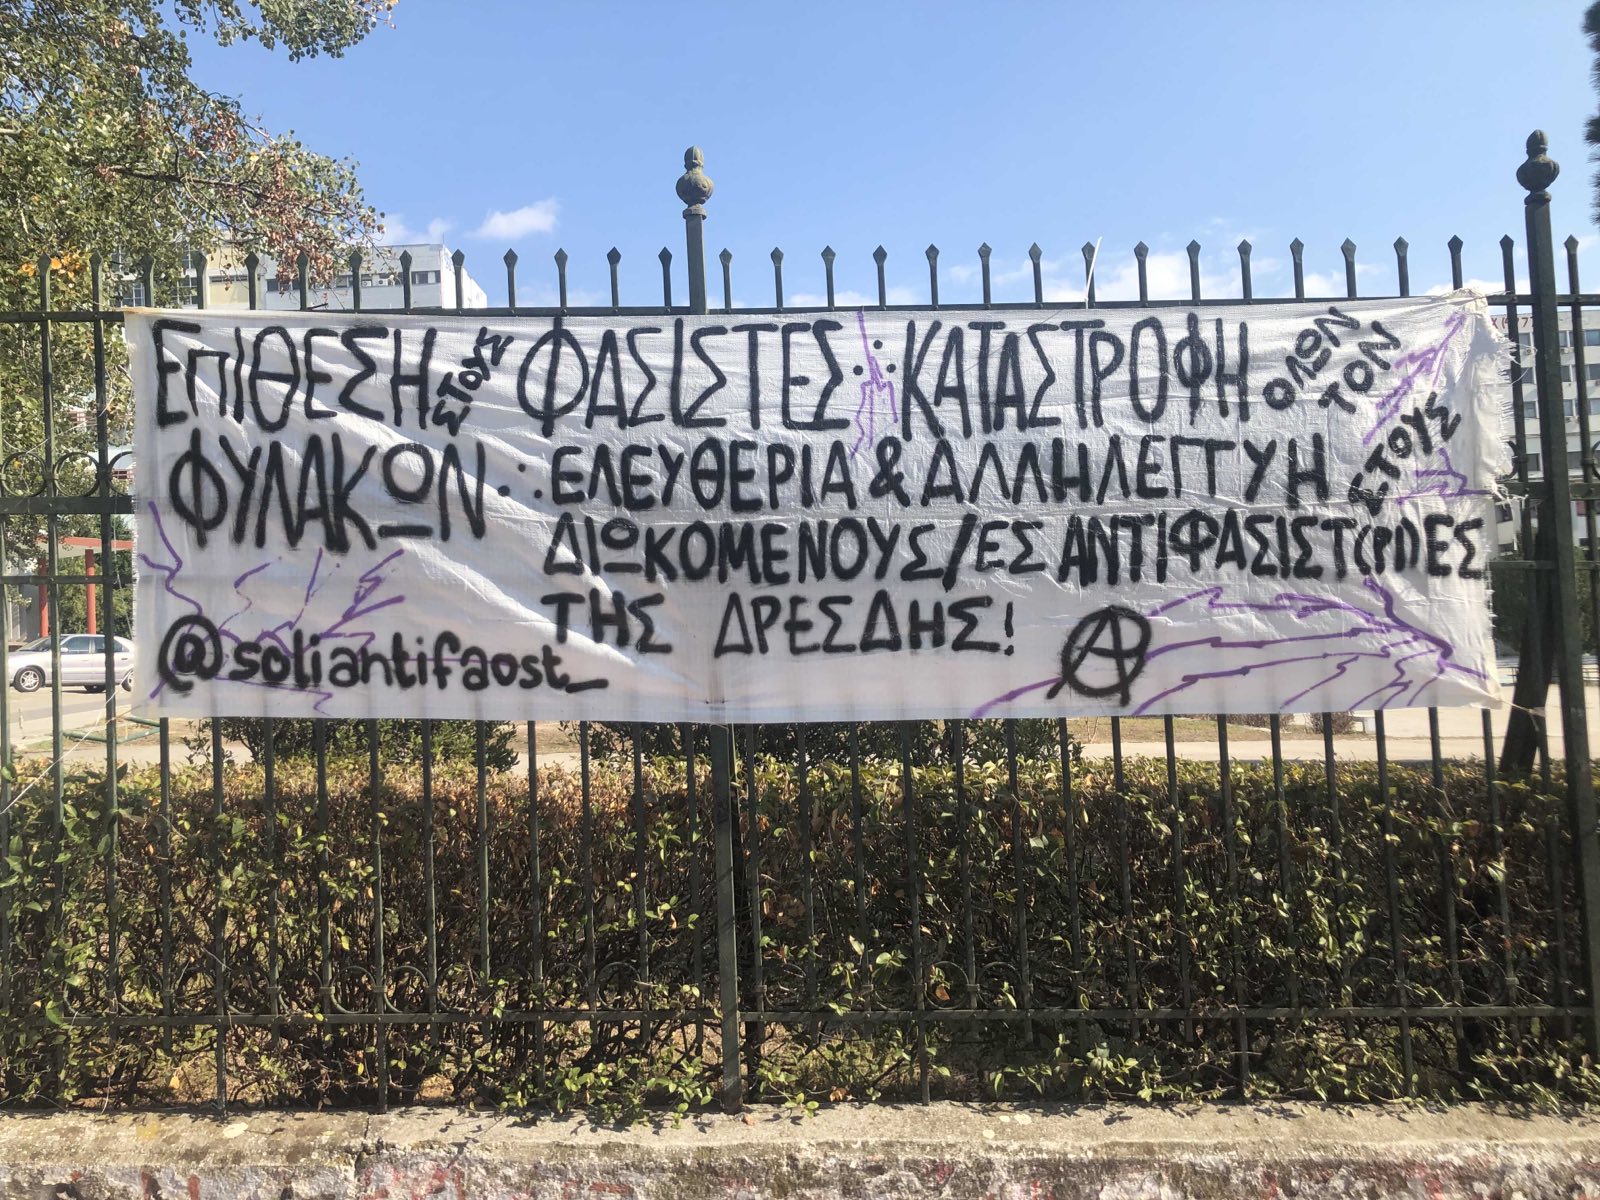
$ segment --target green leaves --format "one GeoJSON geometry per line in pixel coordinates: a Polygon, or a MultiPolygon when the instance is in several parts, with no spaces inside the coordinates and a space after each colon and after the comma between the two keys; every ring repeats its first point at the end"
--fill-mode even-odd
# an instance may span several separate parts
{"type": "MultiPolygon", "coordinates": [[[[331,277],[353,246],[371,244],[379,217],[364,201],[352,162],[319,155],[292,137],[263,129],[235,99],[212,94],[190,79],[185,29],[226,42],[245,37],[286,48],[292,58],[341,53],[388,16],[388,0],[181,0],[170,6],[147,0],[30,0],[0,7],[0,309],[43,308],[47,282],[51,308],[88,310],[98,281],[103,308],[130,302],[146,255],[155,292],[140,302],[176,305],[194,276],[186,252],[252,251],[277,258],[285,279],[303,250],[316,280],[331,277]]],[[[52,352],[56,461],[93,448],[98,423],[60,420],[64,405],[104,414],[112,446],[130,442],[130,402],[121,338],[105,338],[106,369],[97,388],[92,326],[81,322],[54,326],[52,352]]],[[[22,453],[11,482],[25,487],[44,437],[37,328],[14,323],[0,328],[0,422],[8,455],[22,453]]],[[[31,555],[45,533],[41,519],[12,516],[4,524],[16,553],[31,555]]],[[[99,534],[93,518],[63,519],[58,534],[99,534]]],[[[63,589],[67,605],[82,604],[75,589],[63,589]]],[[[118,588],[115,601],[125,609],[127,592],[118,588]]]]}
{"type": "MultiPolygon", "coordinates": [[[[1261,1094],[1382,1100],[1406,1092],[1395,1022],[1358,1011],[1397,1003],[1386,859],[1393,857],[1407,958],[1404,1003],[1421,1008],[1467,1004],[1543,1004],[1559,993],[1558,964],[1579,962],[1563,799],[1528,779],[1501,780],[1496,824],[1473,766],[1446,766],[1442,794],[1424,771],[1393,764],[1386,798],[1370,765],[1340,767],[1336,821],[1320,765],[1288,765],[1280,807],[1269,767],[1235,762],[1230,806],[1221,806],[1214,764],[1180,762],[1176,803],[1162,762],[1126,761],[1120,794],[1111,771],[1080,763],[1067,798],[1054,755],[1019,761],[1016,798],[1005,765],[967,761],[958,804],[953,770],[935,755],[914,779],[919,887],[910,878],[902,775],[896,760],[810,758],[810,824],[800,821],[795,762],[773,755],[736,771],[735,924],[747,1081],[754,1094],[804,1113],[831,1101],[917,1094],[924,1065],[939,1094],[1152,1099],[1214,1096],[1233,1088],[1242,1051],[1261,1094]],[[761,903],[761,978],[756,992],[749,904],[761,903]],[[1289,1014],[1249,1019],[1241,1052],[1237,1005],[1289,1014]],[[1447,932],[1444,869],[1455,884],[1454,937],[1447,932]],[[786,1022],[753,1019],[758,994],[765,1011],[802,1014],[786,1022]],[[1355,1007],[1355,1016],[1317,1016],[1315,1009],[1355,1007]]],[[[219,989],[231,1014],[256,1017],[225,1035],[231,1096],[257,1103],[367,1104],[387,1062],[391,1101],[449,1098],[509,1106],[580,1107],[602,1119],[689,1112],[710,1102],[721,1080],[719,950],[712,792],[700,754],[691,809],[681,757],[647,757],[637,798],[628,746],[619,761],[596,756],[586,805],[577,778],[561,770],[491,772],[484,781],[488,839],[479,836],[476,774],[470,761],[436,761],[432,797],[421,795],[418,771],[387,769],[374,794],[365,752],[331,759],[322,793],[312,763],[280,755],[270,797],[259,767],[230,763],[219,821],[207,762],[173,772],[168,806],[153,768],[133,766],[118,781],[115,816],[100,772],[67,776],[59,816],[50,786],[30,791],[7,815],[0,869],[0,1101],[78,1096],[125,1104],[208,1097],[219,989]],[[111,1011],[151,1022],[132,1031],[95,1027],[111,1011]],[[165,1011],[198,1015],[194,1027],[160,1024],[165,1011]],[[408,1020],[362,1024],[382,1004],[408,1020]],[[538,890],[532,860],[533,800],[538,803],[538,890]],[[482,923],[488,923],[491,964],[480,958],[482,923]]],[[[1600,1095],[1595,1076],[1550,1022],[1469,1017],[1459,1041],[1450,1020],[1431,1020],[1413,1039],[1417,1091],[1432,1097],[1600,1095]]]]}

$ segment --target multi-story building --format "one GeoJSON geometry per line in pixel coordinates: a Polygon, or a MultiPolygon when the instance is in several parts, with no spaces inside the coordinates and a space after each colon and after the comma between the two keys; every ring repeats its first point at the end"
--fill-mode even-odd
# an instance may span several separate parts
{"type": "MultiPolygon", "coordinates": [[[[411,304],[417,308],[453,308],[457,306],[455,273],[449,248],[437,243],[379,246],[365,257],[361,267],[360,288],[363,309],[399,309],[405,306],[405,269],[400,261],[402,253],[410,254],[411,304]]],[[[208,305],[215,307],[247,307],[249,296],[249,281],[242,254],[226,248],[208,258],[208,305]]],[[[264,257],[258,265],[258,306],[265,309],[299,309],[298,287],[292,276],[280,283],[277,261],[264,257]]],[[[336,276],[330,286],[310,289],[308,300],[310,308],[328,310],[354,309],[355,281],[347,268],[336,276]]],[[[487,307],[487,297],[481,286],[463,269],[461,281],[461,307],[471,309],[487,307]]]]}
{"type": "MultiPolygon", "coordinates": [[[[1584,312],[1583,327],[1575,332],[1566,313],[1562,315],[1558,339],[1563,397],[1562,402],[1570,476],[1580,479],[1586,449],[1582,432],[1586,415],[1592,452],[1600,457],[1600,313],[1584,312]],[[1578,345],[1582,348],[1583,363],[1580,376],[1578,345]],[[1580,405],[1586,406],[1586,413],[1580,413],[1580,405]]],[[[1522,367],[1521,413],[1514,410],[1514,395],[1508,381],[1505,391],[1507,408],[1514,432],[1519,415],[1524,433],[1528,478],[1543,478],[1542,430],[1535,382],[1527,366],[1522,367]]],[[[1491,315],[1495,327],[1531,356],[1533,340],[1531,315],[1523,312],[1512,329],[1505,314],[1491,315]]],[[[1501,505],[1498,539],[1502,553],[1514,553],[1519,525],[1512,505],[1501,505]]],[[[1588,547],[1588,502],[1574,501],[1574,533],[1580,547],[1588,547]]],[[[1600,511],[1595,518],[1600,526],[1600,511]]]]}

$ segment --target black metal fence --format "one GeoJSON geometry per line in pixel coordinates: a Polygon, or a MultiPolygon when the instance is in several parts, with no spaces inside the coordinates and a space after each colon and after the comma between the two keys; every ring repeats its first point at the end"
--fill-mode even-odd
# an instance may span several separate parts
{"type": "MultiPolygon", "coordinates": [[[[1517,291],[1515,243],[1502,241],[1505,291],[1490,298],[1515,328],[1530,313],[1536,360],[1512,378],[1520,552],[1495,564],[1499,587],[1527,597],[1517,712],[1503,749],[1483,713],[1481,760],[1447,759],[1434,711],[1425,761],[1391,762],[1383,713],[1376,714],[1374,762],[1349,760],[1329,715],[1316,760],[1286,760],[1282,720],[1269,720],[1270,758],[1238,762],[1220,717],[1206,762],[1180,760],[1174,719],[1162,721],[1163,758],[1132,759],[1114,718],[1108,760],[1079,756],[1066,722],[1011,721],[848,727],[577,727],[574,769],[539,770],[541,730],[283,722],[252,732],[256,764],[228,764],[222,723],[188,734],[159,723],[155,763],[129,766],[114,644],[103,644],[104,714],[88,734],[67,731],[59,628],[49,638],[48,747],[18,746],[13,721],[27,695],[0,694],[0,1056],[0,1102],[61,1099],[372,1102],[469,1095],[528,1105],[616,1096],[624,1074],[641,1102],[794,1100],[901,1093],[1464,1095],[1582,1075],[1583,1054],[1600,1048],[1600,858],[1583,692],[1584,642],[1600,625],[1599,495],[1586,369],[1576,241],[1568,240],[1564,291],[1557,278],[1547,190],[1557,171],[1535,134],[1525,164],[1527,292],[1517,291]],[[1569,462],[1560,349],[1572,343],[1580,461],[1569,462]],[[1552,762],[1543,713],[1552,676],[1559,684],[1563,754],[1552,762]],[[1527,395],[1537,395],[1539,470],[1531,470],[1527,395]],[[105,741],[103,763],[72,756],[88,736],[105,741]],[[1587,521],[1581,562],[1571,513],[1587,521]]],[[[32,383],[0,398],[0,557],[8,599],[33,591],[55,616],[86,590],[103,633],[125,622],[129,569],[117,549],[129,513],[113,332],[125,272],[46,255],[37,265],[37,308],[0,313],[0,369],[32,383]],[[69,567],[75,549],[96,550],[101,571],[69,567]]],[[[682,179],[690,303],[674,309],[669,251],[662,250],[661,305],[625,310],[613,250],[608,308],[567,309],[566,254],[556,254],[561,312],[705,312],[710,304],[701,236],[710,184],[693,168],[682,179]]],[[[1190,243],[1190,297],[1153,301],[1138,246],[1139,299],[1090,306],[1255,302],[1248,242],[1238,247],[1242,297],[1201,296],[1200,246],[1190,243]]],[[[166,279],[148,260],[135,277],[152,302],[206,301],[205,259],[166,279]]],[[[994,304],[988,246],[978,252],[984,306],[1043,307],[1041,252],[1034,246],[1032,303],[994,304]]],[[[548,311],[517,307],[517,259],[506,255],[507,317],[548,311]]],[[[1409,295],[1408,246],[1395,242],[1396,293],[1409,295]]],[[[1344,243],[1345,293],[1357,296],[1356,246],[1344,243]]],[[[929,306],[939,306],[939,251],[928,248],[929,306]]],[[[773,307],[784,311],[783,255],[773,252],[773,307]]],[[[1297,240],[1292,298],[1310,304],[1297,240]]],[[[722,308],[732,312],[731,255],[722,252],[722,308]]],[[[834,252],[822,251],[826,297],[835,306],[834,252]]],[[[876,252],[878,305],[889,308],[883,250],[876,252]]],[[[251,306],[260,300],[259,262],[246,260],[251,306]]],[[[1450,275],[1462,284],[1462,242],[1450,241],[1450,275]]],[[[0,679],[17,673],[0,643],[0,679]]],[[[349,273],[360,306],[361,259],[349,273]]]]}

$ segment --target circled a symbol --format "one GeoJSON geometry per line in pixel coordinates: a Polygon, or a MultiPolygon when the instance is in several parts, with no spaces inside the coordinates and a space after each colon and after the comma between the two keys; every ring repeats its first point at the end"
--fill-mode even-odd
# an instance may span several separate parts
{"type": "Polygon", "coordinates": [[[1131,700],[1131,686],[1143,670],[1151,638],[1151,625],[1142,614],[1124,606],[1112,605],[1095,611],[1082,618],[1072,630],[1063,646],[1060,662],[1061,675],[1046,696],[1053,700],[1064,687],[1088,698],[1118,697],[1118,705],[1126,706],[1131,700]]]}

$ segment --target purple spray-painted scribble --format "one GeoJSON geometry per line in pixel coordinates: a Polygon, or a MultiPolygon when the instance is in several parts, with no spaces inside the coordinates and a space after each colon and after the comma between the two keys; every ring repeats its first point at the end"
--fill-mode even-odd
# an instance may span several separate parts
{"type": "MultiPolygon", "coordinates": [[[[236,641],[272,642],[286,653],[291,652],[291,642],[295,633],[315,634],[321,643],[339,640],[356,640],[364,650],[378,637],[376,630],[349,628],[351,624],[380,610],[407,602],[404,594],[372,599],[392,578],[393,570],[385,570],[405,553],[402,549],[394,550],[359,576],[353,588],[352,599],[334,621],[318,629],[302,629],[306,609],[322,585],[323,552],[319,548],[307,578],[300,609],[295,616],[268,628],[263,628],[252,638],[242,638],[229,632],[225,635],[236,641]]],[[[254,600],[241,590],[241,584],[280,560],[273,560],[246,571],[235,583],[235,590],[246,602],[246,607],[225,620],[219,628],[224,627],[253,606],[254,600]]],[[[250,680],[250,685],[277,690],[299,691],[291,679],[278,684],[250,680]]],[[[314,708],[320,712],[333,693],[324,689],[310,689],[319,698],[314,708]]]]}
{"type": "Polygon", "coordinates": [[[1467,317],[1464,312],[1455,312],[1446,322],[1446,331],[1440,340],[1432,345],[1409,352],[1394,359],[1391,369],[1402,372],[1400,379],[1384,396],[1376,408],[1374,426],[1363,436],[1362,445],[1369,445],[1384,427],[1398,415],[1402,401],[1414,391],[1418,380],[1425,375],[1430,375],[1428,387],[1435,387],[1444,363],[1444,352],[1466,323],[1467,317]]]}
{"type": "MultiPolygon", "coordinates": [[[[263,626],[251,636],[229,628],[256,607],[256,600],[245,587],[263,578],[270,569],[282,562],[281,558],[267,559],[242,572],[233,582],[233,590],[243,604],[216,625],[219,635],[236,645],[247,642],[272,643],[288,654],[295,632],[317,636],[320,641],[355,640],[365,649],[379,636],[375,629],[351,627],[357,622],[385,608],[407,602],[404,594],[378,597],[397,569],[392,566],[405,552],[397,548],[357,577],[350,601],[334,621],[314,630],[303,627],[312,598],[330,582],[324,576],[324,553],[319,548],[307,574],[299,609],[294,616],[271,626],[263,626]]],[[[163,590],[204,617],[207,611],[198,600],[178,590],[176,584],[187,565],[167,534],[158,507],[152,501],[148,506],[168,561],[161,562],[142,552],[139,559],[145,566],[163,576],[163,590]]],[[[335,694],[327,689],[299,689],[291,679],[276,684],[258,680],[237,682],[278,691],[307,691],[318,698],[314,708],[318,713],[335,694]]],[[[162,681],[148,694],[151,700],[159,696],[166,684],[162,681]]]]}
{"type": "Polygon", "coordinates": [[[1048,678],[1023,685],[988,700],[971,713],[971,719],[980,719],[988,715],[990,711],[1009,703],[1028,693],[1053,686],[1060,680],[1057,675],[1048,678]]]}
{"type": "Polygon", "coordinates": [[[318,593],[322,566],[324,559],[323,551],[319,547],[314,558],[303,593],[300,607],[295,616],[268,629],[264,629],[252,640],[273,641],[281,650],[287,647],[282,635],[291,634],[298,628],[313,597],[318,593]]]}
{"type": "Polygon", "coordinates": [[[1141,714],[1163,700],[1207,680],[1241,677],[1271,667],[1320,661],[1332,663],[1332,670],[1281,702],[1285,710],[1315,690],[1342,678],[1353,664],[1362,660],[1388,661],[1394,668],[1395,679],[1343,704],[1346,708],[1383,707],[1417,701],[1422,692],[1450,672],[1484,683],[1484,673],[1454,661],[1455,647],[1449,640],[1409,622],[1397,613],[1394,594],[1371,577],[1362,584],[1379,602],[1378,611],[1336,599],[1283,591],[1265,601],[1227,600],[1221,586],[1202,589],[1151,610],[1150,617],[1165,615],[1185,605],[1203,601],[1207,614],[1233,612],[1285,616],[1299,624],[1317,617],[1346,618],[1352,623],[1329,631],[1266,639],[1230,639],[1215,635],[1167,644],[1151,652],[1146,661],[1185,649],[1231,652],[1267,652],[1271,657],[1184,675],[1180,682],[1144,700],[1133,712],[1141,714]],[[1298,648],[1342,641],[1366,644],[1299,654],[1298,648]],[[1433,671],[1423,679],[1411,679],[1411,663],[1424,658],[1433,671]],[[1297,648],[1287,653],[1276,653],[1290,646],[1297,648]]]}
{"type": "MultiPolygon", "coordinates": [[[[1222,586],[1202,588],[1149,610],[1149,618],[1164,617],[1186,606],[1203,605],[1206,617],[1230,612],[1280,616],[1300,625],[1319,617],[1345,621],[1338,629],[1265,639],[1231,639],[1215,634],[1162,645],[1149,653],[1145,662],[1184,650],[1204,650],[1211,662],[1219,651],[1227,665],[1180,675],[1179,681],[1142,701],[1131,710],[1133,716],[1145,713],[1163,701],[1209,680],[1245,677],[1270,668],[1311,663],[1328,663],[1329,671],[1278,705],[1286,710],[1312,692],[1343,677],[1352,665],[1365,659],[1389,663],[1395,678],[1341,705],[1348,708],[1387,707],[1416,701],[1427,688],[1450,672],[1484,683],[1486,674],[1454,661],[1455,646],[1445,638],[1416,626],[1397,614],[1393,593],[1371,578],[1362,584],[1379,602],[1374,609],[1335,599],[1285,591],[1263,601],[1229,600],[1222,586]],[[1424,678],[1413,678],[1420,659],[1422,670],[1432,669],[1424,678]],[[1317,649],[1341,642],[1348,645],[1317,649]]],[[[971,713],[974,720],[1031,692],[1055,685],[1060,677],[1054,676],[1015,688],[986,702],[971,713]]]]}
{"type": "Polygon", "coordinates": [[[233,587],[235,594],[245,601],[245,606],[223,621],[218,627],[219,635],[230,636],[227,626],[234,620],[242,617],[254,607],[254,600],[242,591],[243,584],[257,574],[269,568],[276,560],[268,560],[248,569],[234,580],[233,587]]]}
{"type": "Polygon", "coordinates": [[[895,385],[888,380],[873,352],[866,326],[864,311],[858,309],[857,317],[863,352],[867,363],[868,377],[860,385],[861,399],[853,418],[858,434],[849,456],[854,460],[863,444],[875,444],[878,436],[877,431],[878,407],[881,400],[887,400],[890,427],[899,420],[895,385]]]}
{"type": "Polygon", "coordinates": [[[178,600],[192,607],[197,614],[203,615],[204,609],[199,601],[177,590],[175,584],[177,576],[184,568],[184,560],[174,547],[164,527],[158,507],[154,501],[149,501],[147,507],[153,518],[157,534],[172,561],[168,563],[158,563],[142,551],[138,557],[144,565],[164,576],[163,590],[178,600]]]}
{"type": "Polygon", "coordinates": [[[1455,468],[1447,446],[1440,445],[1435,453],[1443,461],[1440,467],[1419,470],[1415,472],[1416,479],[1433,481],[1418,486],[1414,490],[1396,495],[1392,499],[1396,503],[1426,496],[1434,496],[1447,499],[1453,499],[1488,496],[1492,494],[1488,489],[1470,489],[1467,476],[1455,468]]]}

